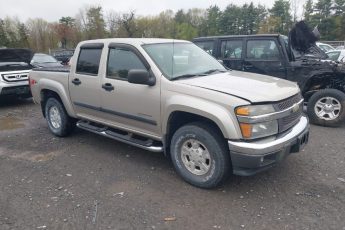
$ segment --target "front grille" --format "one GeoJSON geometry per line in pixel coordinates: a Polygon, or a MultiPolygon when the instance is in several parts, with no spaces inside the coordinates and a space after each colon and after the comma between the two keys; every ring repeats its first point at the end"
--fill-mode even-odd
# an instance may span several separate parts
{"type": "Polygon", "coordinates": [[[276,104],[275,106],[278,111],[281,111],[286,109],[290,107],[299,102],[302,98],[301,94],[299,94],[301,93],[297,94],[283,101],[276,104]]]}
{"type": "Polygon", "coordinates": [[[9,74],[2,74],[3,79],[8,82],[15,82],[24,81],[28,80],[28,73],[13,73],[9,74]]]}
{"type": "Polygon", "coordinates": [[[293,113],[286,117],[282,118],[278,120],[279,128],[279,132],[283,132],[289,129],[298,123],[299,120],[302,115],[302,109],[301,109],[294,113],[293,113]]]}
{"type": "MultiPolygon", "coordinates": [[[[299,120],[302,115],[303,108],[303,104],[301,104],[298,110],[295,112],[289,115],[278,120],[279,129],[279,133],[281,133],[291,128],[298,123],[299,120]]],[[[291,107],[295,104],[299,102],[302,98],[301,94],[300,93],[298,94],[278,103],[274,104],[274,107],[276,111],[282,111],[291,107]]]]}

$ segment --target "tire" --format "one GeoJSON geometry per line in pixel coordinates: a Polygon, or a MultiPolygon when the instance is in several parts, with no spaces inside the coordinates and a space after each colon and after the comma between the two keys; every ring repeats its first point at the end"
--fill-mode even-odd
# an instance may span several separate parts
{"type": "Polygon", "coordinates": [[[75,126],[75,121],[73,118],[69,117],[64,107],[61,102],[57,99],[52,97],[49,97],[45,105],[45,115],[50,131],[55,135],[59,137],[64,137],[69,135],[73,130],[75,126]]]}
{"type": "Polygon", "coordinates": [[[312,95],[308,102],[307,112],[311,123],[322,126],[333,127],[337,127],[341,125],[344,121],[345,117],[345,94],[339,90],[333,89],[324,89],[317,92],[312,95]]]}
{"type": "Polygon", "coordinates": [[[218,130],[211,125],[200,123],[190,123],[178,129],[174,134],[172,138],[170,147],[171,159],[178,174],[187,182],[195,186],[202,188],[212,188],[216,187],[228,177],[231,166],[230,154],[224,138],[218,130]],[[200,162],[204,163],[202,167],[201,166],[200,162]],[[181,151],[183,147],[185,151],[181,151]]]}

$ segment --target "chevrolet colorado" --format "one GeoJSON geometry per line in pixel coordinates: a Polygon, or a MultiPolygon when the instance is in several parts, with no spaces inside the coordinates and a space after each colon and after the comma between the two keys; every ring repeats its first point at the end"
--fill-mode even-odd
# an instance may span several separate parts
{"type": "Polygon", "coordinates": [[[309,123],[302,110],[303,100],[297,84],[281,79],[257,74],[226,70],[218,61],[191,42],[165,39],[101,39],[81,42],[77,47],[75,55],[71,58],[71,70],[43,68],[34,70],[30,73],[29,80],[34,101],[41,105],[43,114],[52,133],[61,137],[69,135],[75,126],[86,130],[154,152],[163,152],[170,157],[178,174],[186,181],[193,185],[204,188],[212,188],[224,181],[229,173],[245,176],[252,175],[275,165],[291,153],[299,152],[308,141],[309,123]]]}

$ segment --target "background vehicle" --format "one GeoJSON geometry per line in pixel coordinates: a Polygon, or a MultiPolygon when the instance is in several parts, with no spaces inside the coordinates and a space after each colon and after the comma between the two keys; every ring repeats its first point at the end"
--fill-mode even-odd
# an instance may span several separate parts
{"type": "Polygon", "coordinates": [[[33,54],[31,50],[25,49],[0,49],[0,96],[9,96],[30,97],[31,95],[28,82],[28,76],[29,72],[33,67],[29,64],[33,54]]]}
{"type": "MultiPolygon", "coordinates": [[[[312,123],[325,126],[339,126],[345,121],[345,72],[344,68],[336,63],[322,61],[328,57],[322,50],[316,46],[314,42],[308,43],[310,41],[314,41],[313,35],[308,33],[305,36],[306,42],[301,42],[300,47],[292,48],[292,44],[289,41],[288,37],[277,34],[261,35],[225,36],[194,38],[193,42],[224,63],[224,65],[232,69],[269,75],[292,81],[297,82],[308,105],[308,114],[312,123]],[[302,46],[307,43],[307,47],[302,46]]],[[[302,31],[299,35],[304,34],[302,31]]]]}
{"type": "Polygon", "coordinates": [[[328,44],[317,42],[316,41],[316,45],[323,51],[326,52],[331,51],[335,49],[334,47],[328,44]]]}
{"type": "Polygon", "coordinates": [[[171,158],[177,172],[188,182],[199,187],[210,188],[224,181],[230,172],[240,175],[251,175],[271,167],[291,153],[299,151],[307,143],[309,128],[308,119],[303,115],[302,108],[303,101],[297,84],[284,80],[256,74],[246,74],[236,71],[227,71],[218,61],[190,42],[164,39],[107,39],[83,42],[79,44],[71,61],[71,72],[62,69],[54,70],[41,68],[33,70],[30,74],[30,83],[34,101],[40,104],[51,132],[58,136],[67,136],[75,125],[83,129],[151,151],[163,152],[171,158]]]}
{"type": "Polygon", "coordinates": [[[327,56],[328,55],[330,60],[335,61],[341,62],[345,62],[345,50],[332,50],[334,51],[327,52],[327,56]]]}
{"type": "Polygon", "coordinates": [[[73,56],[74,52],[74,50],[56,50],[52,52],[52,56],[57,59],[57,60],[61,62],[61,64],[66,65],[67,65],[67,64],[72,56],[73,56]]]}
{"type": "Polygon", "coordinates": [[[340,46],[336,47],[336,50],[340,50],[345,49],[345,46],[340,46]]]}
{"type": "Polygon", "coordinates": [[[31,65],[37,68],[46,67],[62,67],[63,65],[57,60],[52,56],[46,54],[40,53],[35,53],[30,63],[31,63],[31,65]]]}

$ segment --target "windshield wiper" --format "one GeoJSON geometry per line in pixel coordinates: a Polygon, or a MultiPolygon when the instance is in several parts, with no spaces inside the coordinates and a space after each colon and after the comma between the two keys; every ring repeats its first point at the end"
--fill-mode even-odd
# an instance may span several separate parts
{"type": "Polygon", "coordinates": [[[173,78],[170,80],[175,80],[187,78],[203,76],[206,76],[216,72],[225,73],[223,72],[228,72],[228,70],[216,69],[212,69],[201,73],[191,74],[184,74],[173,78]]]}
{"type": "Polygon", "coordinates": [[[203,73],[201,74],[185,74],[178,76],[175,77],[170,80],[176,80],[188,78],[201,76],[205,76],[208,75],[203,73]]]}
{"type": "Polygon", "coordinates": [[[223,73],[228,71],[227,70],[217,69],[212,69],[207,71],[206,71],[201,74],[208,74],[206,75],[211,74],[217,72],[223,73]]]}

